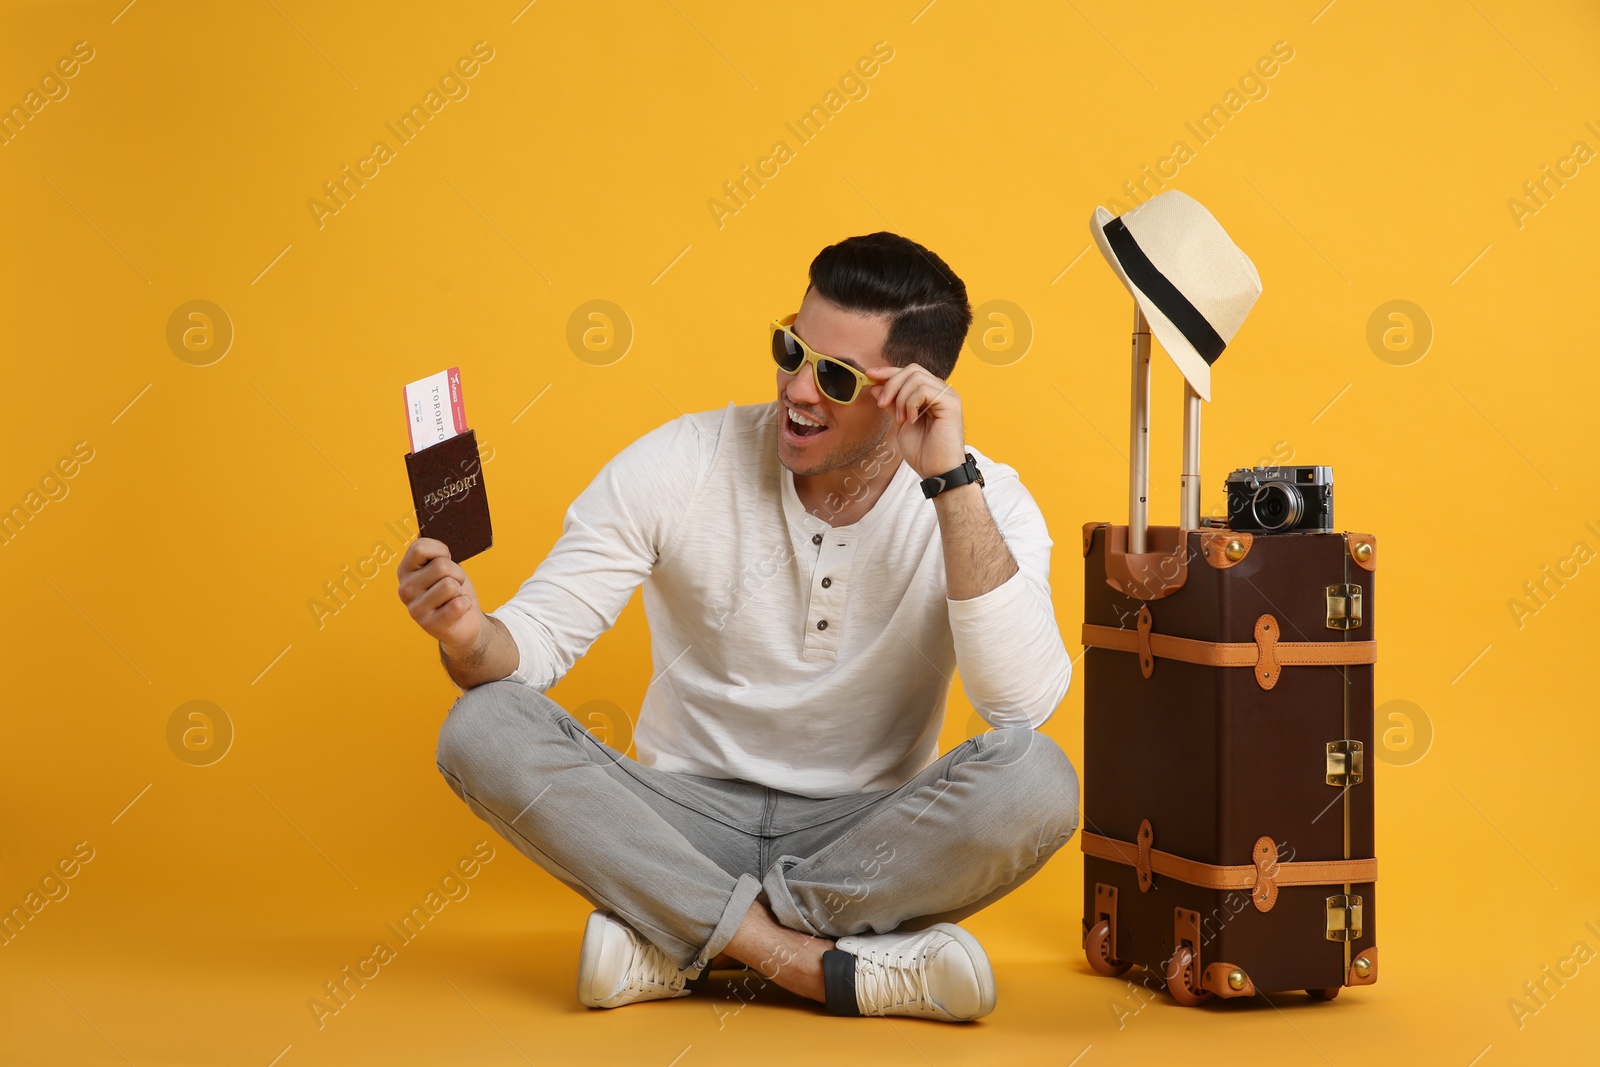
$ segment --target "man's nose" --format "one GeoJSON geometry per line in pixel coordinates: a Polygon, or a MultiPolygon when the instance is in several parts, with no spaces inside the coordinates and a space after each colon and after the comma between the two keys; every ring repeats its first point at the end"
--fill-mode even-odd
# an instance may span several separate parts
{"type": "Polygon", "coordinates": [[[808,360],[794,375],[786,391],[791,399],[797,403],[816,405],[821,403],[823,398],[816,384],[814,366],[808,360]]]}

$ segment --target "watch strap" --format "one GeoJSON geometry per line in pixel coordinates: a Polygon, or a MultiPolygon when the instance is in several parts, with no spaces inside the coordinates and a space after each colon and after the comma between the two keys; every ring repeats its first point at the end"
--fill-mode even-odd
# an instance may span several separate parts
{"type": "Polygon", "coordinates": [[[983,487],[984,479],[971,452],[967,452],[963,464],[941,475],[923,479],[920,484],[926,498],[932,499],[944,491],[974,482],[983,487]]]}

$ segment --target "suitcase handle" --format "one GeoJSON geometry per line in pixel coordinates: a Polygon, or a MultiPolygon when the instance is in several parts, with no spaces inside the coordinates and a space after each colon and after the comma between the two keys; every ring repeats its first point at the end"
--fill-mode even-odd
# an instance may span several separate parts
{"type": "MultiPolygon", "coordinates": [[[[1131,342],[1132,356],[1129,510],[1127,553],[1139,558],[1147,554],[1150,394],[1151,390],[1151,339],[1148,321],[1136,300],[1131,342]]],[[[1185,378],[1183,447],[1179,531],[1200,528],[1200,436],[1202,399],[1185,378]]],[[[1136,573],[1160,564],[1159,557],[1134,562],[1130,568],[1136,573]]],[[[1151,556],[1164,557],[1169,553],[1161,552],[1151,556]]]]}
{"type": "Polygon", "coordinates": [[[1200,475],[1199,470],[1201,399],[1185,378],[1183,469],[1179,526],[1148,526],[1149,421],[1151,382],[1151,337],[1148,321],[1136,300],[1131,343],[1132,358],[1129,505],[1129,521],[1127,527],[1112,527],[1107,531],[1106,570],[1108,583],[1126,595],[1149,601],[1171,595],[1184,585],[1187,574],[1187,540],[1183,531],[1199,528],[1200,475]]]}

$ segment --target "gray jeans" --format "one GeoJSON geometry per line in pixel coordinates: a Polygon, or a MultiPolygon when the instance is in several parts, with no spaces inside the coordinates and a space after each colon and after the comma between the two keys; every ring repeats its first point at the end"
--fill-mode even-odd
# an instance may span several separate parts
{"type": "Polygon", "coordinates": [[[896,789],[824,799],[802,797],[748,782],[666,772],[634,761],[599,742],[560,706],[526,685],[500,680],[468,690],[452,706],[440,732],[436,763],[453,791],[509,843],[594,905],[619,917],[687,971],[701,969],[728,944],[754,901],[762,897],[783,926],[827,938],[958,920],[987,906],[1031,877],[1076,832],[1079,786],[1072,764],[1051,738],[1026,728],[991,731],[967,740],[896,789]]]}

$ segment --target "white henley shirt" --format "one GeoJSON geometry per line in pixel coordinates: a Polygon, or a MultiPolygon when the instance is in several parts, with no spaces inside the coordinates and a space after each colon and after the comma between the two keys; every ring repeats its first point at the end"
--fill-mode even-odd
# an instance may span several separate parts
{"type": "Polygon", "coordinates": [[[959,665],[966,694],[992,727],[1037,727],[1048,719],[1069,688],[1072,666],[1054,615],[1048,578],[1051,543],[1041,511],[1014,471],[968,446],[984,472],[984,499],[1020,570],[997,588],[971,599],[949,600],[936,506],[922,495],[916,473],[903,461],[871,511],[854,523],[835,527],[804,511],[791,474],[776,458],[781,404],[773,401],[681,416],[642,436],[610,460],[567,510],[562,533],[549,554],[511,600],[491,613],[508,627],[521,656],[512,680],[543,691],[556,684],[618,616],[641,583],[651,637],[653,676],[633,731],[638,760],[665,770],[721,779],[739,779],[818,798],[894,788],[934,761],[953,669],[959,665]]]}

